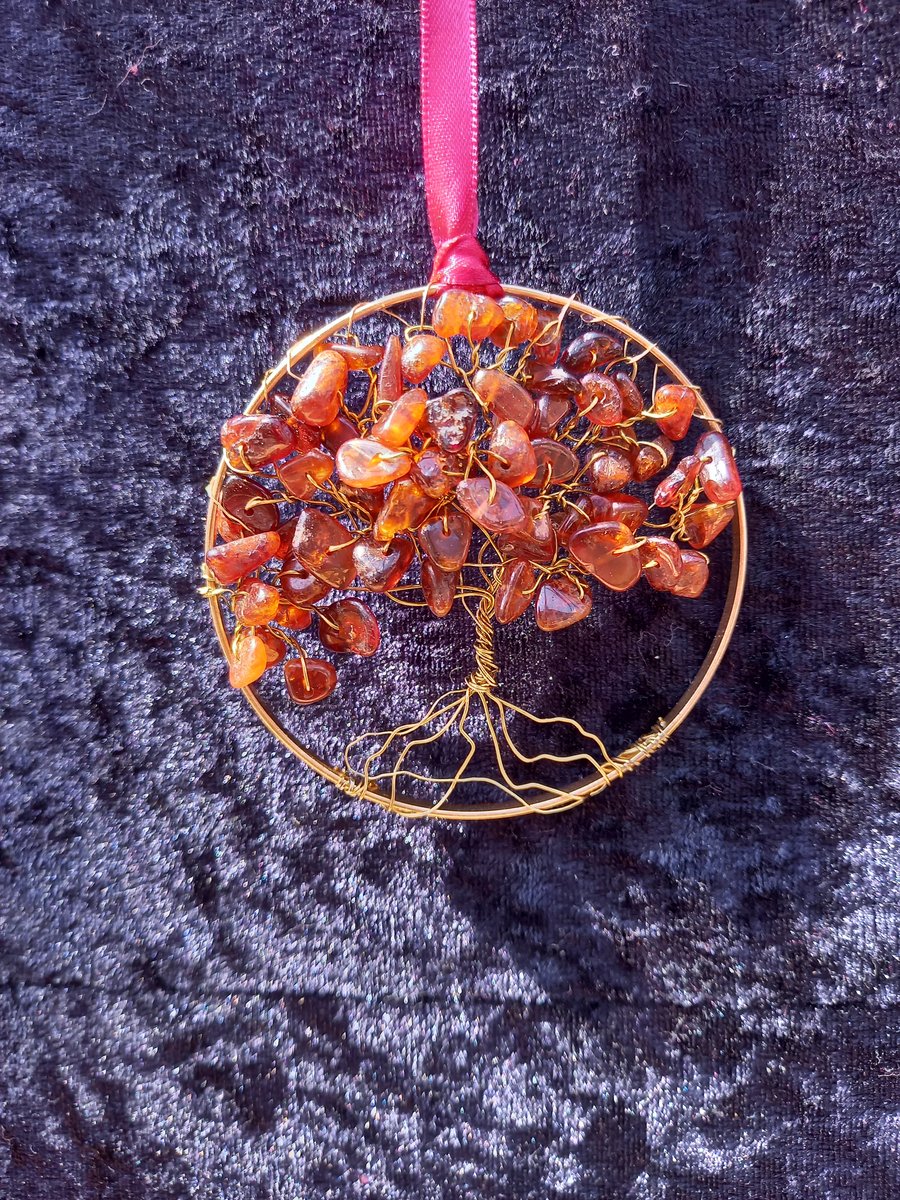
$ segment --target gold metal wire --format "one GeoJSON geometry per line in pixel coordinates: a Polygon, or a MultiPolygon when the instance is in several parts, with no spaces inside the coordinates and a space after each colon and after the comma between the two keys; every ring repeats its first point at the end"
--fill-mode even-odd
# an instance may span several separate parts
{"type": "MultiPolygon", "coordinates": [[[[695,708],[714,677],[731,640],[739,614],[747,571],[747,524],[743,496],[735,502],[729,587],[720,621],[703,663],[674,707],[628,748],[611,757],[600,740],[571,718],[540,718],[492,694],[497,672],[492,633],[493,594],[483,590],[476,614],[475,668],[464,690],[439,696],[423,719],[385,733],[389,737],[422,730],[433,721],[444,722],[433,735],[415,741],[416,746],[436,740],[453,725],[470,747],[455,778],[459,779],[475,753],[475,743],[465,731],[465,719],[474,697],[481,704],[505,782],[466,776],[466,782],[490,784],[510,798],[506,801],[467,804],[457,807],[448,801],[430,804],[396,793],[397,767],[387,791],[367,774],[355,775],[324,760],[300,743],[279,721],[251,685],[242,691],[266,728],[308,767],[349,796],[367,799],[406,817],[437,817],[450,820],[485,820],[564,811],[583,802],[641,764],[664,745],[695,708]],[[551,755],[525,756],[516,748],[508,732],[506,717],[509,712],[538,724],[567,723],[600,749],[602,757],[579,753],[565,760],[551,755]],[[499,740],[520,762],[588,760],[595,768],[590,775],[564,791],[533,785],[514,784],[506,774],[499,740]],[[533,786],[536,799],[526,800],[521,790],[533,786]]],[[[271,388],[287,375],[296,378],[291,367],[317,344],[339,332],[351,330],[355,320],[414,301],[421,302],[423,315],[428,287],[417,287],[364,303],[300,338],[266,374],[245,411],[252,414],[265,400],[271,388]]],[[[607,314],[574,299],[519,286],[506,286],[506,293],[580,314],[586,321],[611,326],[642,349],[635,359],[648,354],[676,380],[698,393],[698,415],[717,431],[722,427],[699,391],[671,359],[619,317],[607,314]]],[[[214,546],[218,497],[226,471],[234,466],[223,457],[209,487],[205,550],[214,546]]],[[[207,596],[216,634],[227,659],[230,643],[219,595],[212,588],[207,596]]],[[[430,783],[440,782],[410,771],[403,774],[430,783]]]]}

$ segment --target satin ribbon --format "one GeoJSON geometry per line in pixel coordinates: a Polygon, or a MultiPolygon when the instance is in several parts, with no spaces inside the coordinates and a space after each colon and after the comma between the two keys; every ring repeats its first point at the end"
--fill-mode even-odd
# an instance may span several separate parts
{"type": "Polygon", "coordinates": [[[477,238],[478,216],[478,90],[476,0],[421,0],[420,17],[421,49],[420,63],[422,132],[426,198],[429,221],[436,250],[430,283],[438,294],[454,287],[497,297],[504,293],[477,238]]]}

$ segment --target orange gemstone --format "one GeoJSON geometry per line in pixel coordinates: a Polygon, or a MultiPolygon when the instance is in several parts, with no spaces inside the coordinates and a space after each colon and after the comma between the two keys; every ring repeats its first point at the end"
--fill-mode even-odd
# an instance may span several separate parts
{"type": "Polygon", "coordinates": [[[324,450],[315,448],[295,457],[277,468],[277,476],[287,494],[295,499],[308,499],[314,495],[331,476],[334,469],[334,458],[324,450]]]}
{"type": "Polygon", "coordinates": [[[628,526],[632,531],[636,531],[647,519],[649,512],[647,504],[640,498],[622,492],[593,497],[592,514],[593,522],[610,521],[618,521],[628,526]]]}
{"type": "Polygon", "coordinates": [[[258,629],[257,635],[266,647],[267,667],[271,667],[282,661],[285,656],[287,649],[286,643],[273,632],[267,629],[258,629]]]}
{"type": "Polygon", "coordinates": [[[578,398],[579,410],[591,423],[602,426],[612,426],[620,423],[623,418],[623,407],[622,394],[616,382],[609,376],[591,371],[582,378],[583,389],[578,398]]]}
{"type": "Polygon", "coordinates": [[[355,575],[353,559],[353,546],[356,540],[349,530],[332,516],[313,508],[306,508],[298,516],[292,552],[305,568],[323,582],[340,589],[350,586],[355,575]]]}
{"type": "Polygon", "coordinates": [[[277,527],[276,532],[279,538],[279,548],[274,557],[284,560],[290,556],[292,552],[293,539],[296,529],[297,518],[293,517],[288,520],[277,527]]]}
{"type": "Polygon", "coordinates": [[[657,421],[659,431],[671,439],[678,440],[684,437],[688,430],[696,406],[697,398],[694,390],[679,384],[667,384],[657,389],[649,415],[657,421]]]}
{"type": "Polygon", "coordinates": [[[460,571],[445,571],[436,566],[429,558],[425,557],[422,562],[421,571],[421,584],[424,597],[432,613],[438,617],[444,617],[451,611],[460,581],[460,571]]]}
{"type": "Polygon", "coordinates": [[[472,535],[472,520],[462,512],[445,509],[439,517],[423,524],[419,532],[419,539],[423,550],[438,568],[445,571],[454,571],[460,569],[467,559],[472,535]]]}
{"type": "Polygon", "coordinates": [[[230,461],[240,468],[245,464],[252,468],[257,468],[271,464],[289,455],[295,448],[295,432],[283,419],[270,415],[257,413],[232,417],[224,422],[221,432],[221,442],[230,461]]]}
{"type": "Polygon", "coordinates": [[[229,531],[233,529],[228,540],[255,533],[270,532],[278,526],[280,518],[277,504],[271,503],[272,495],[267,489],[248,479],[237,476],[226,476],[219,493],[220,519],[228,522],[229,531]]]}
{"type": "Polygon", "coordinates": [[[456,494],[459,504],[472,520],[486,530],[493,532],[506,532],[526,524],[527,517],[519,496],[504,483],[477,476],[461,482],[457,485],[456,494]]]}
{"type": "Polygon", "coordinates": [[[546,393],[540,393],[534,397],[535,407],[535,413],[531,423],[528,428],[529,434],[534,438],[547,438],[552,436],[562,422],[572,414],[572,402],[568,395],[554,395],[546,393]]]}
{"type": "Polygon", "coordinates": [[[341,413],[329,424],[323,427],[321,431],[325,446],[332,455],[336,454],[341,445],[347,441],[359,436],[359,430],[354,422],[341,413]]]}
{"type": "Polygon", "coordinates": [[[403,391],[403,382],[401,365],[402,357],[402,348],[400,340],[396,335],[391,335],[387,341],[383,358],[378,377],[377,392],[377,397],[380,402],[391,403],[398,399],[403,391]]]}
{"type": "Polygon", "coordinates": [[[658,536],[652,536],[645,539],[639,549],[639,553],[644,576],[652,587],[657,590],[670,590],[678,579],[682,569],[682,554],[680,548],[669,538],[658,536]]]}
{"type": "Polygon", "coordinates": [[[338,450],[335,461],[337,472],[343,482],[351,486],[362,488],[383,486],[408,474],[412,465],[412,458],[408,453],[389,447],[372,438],[357,438],[344,443],[338,450]]]}
{"type": "Polygon", "coordinates": [[[455,389],[442,395],[430,398],[427,403],[423,431],[429,435],[441,450],[450,453],[456,453],[466,448],[472,438],[480,411],[477,401],[468,392],[461,389],[455,389]]]}
{"type": "Polygon", "coordinates": [[[556,396],[566,396],[570,398],[577,398],[582,390],[581,380],[570,372],[559,366],[551,366],[529,361],[523,373],[523,379],[527,386],[536,392],[541,392],[556,396]]]}
{"type": "Polygon", "coordinates": [[[432,334],[423,333],[412,336],[403,347],[401,362],[403,376],[413,384],[420,384],[443,359],[447,351],[447,345],[443,339],[432,334]]]}
{"type": "Polygon", "coordinates": [[[377,541],[388,541],[400,533],[416,529],[435,507],[435,500],[426,494],[417,481],[410,478],[403,478],[393,485],[374,523],[373,534],[377,541]]]}
{"type": "Polygon", "coordinates": [[[525,300],[507,295],[500,298],[498,302],[503,314],[503,321],[490,335],[494,344],[500,348],[514,347],[532,339],[538,331],[539,318],[537,310],[525,300]]]}
{"type": "Polygon", "coordinates": [[[489,444],[489,468],[494,476],[514,488],[524,485],[534,478],[538,464],[534,449],[526,431],[520,424],[511,420],[503,420],[496,425],[492,433],[489,444]]]}
{"type": "Polygon", "coordinates": [[[501,571],[500,582],[496,595],[495,616],[498,623],[507,624],[520,617],[528,608],[534,598],[535,588],[535,569],[531,562],[523,560],[514,560],[505,564],[501,571]]]}
{"type": "Polygon", "coordinates": [[[464,461],[456,456],[434,448],[427,448],[416,458],[411,474],[427,495],[436,499],[447,496],[464,472],[464,461]]]}
{"type": "Polygon", "coordinates": [[[537,327],[530,353],[533,359],[544,365],[550,365],[556,362],[559,356],[562,338],[561,323],[556,313],[538,309],[538,318],[537,327]]]}
{"type": "Polygon", "coordinates": [[[557,550],[557,538],[556,529],[550,516],[543,508],[539,500],[530,497],[519,496],[528,519],[525,526],[502,535],[499,540],[499,547],[503,556],[525,558],[532,562],[546,564],[550,563],[555,559],[557,550]]]}
{"type": "Polygon", "coordinates": [[[724,505],[713,503],[692,506],[686,513],[684,523],[684,531],[687,542],[695,549],[702,549],[711,543],[733,519],[735,509],[732,503],[724,505]]]}
{"type": "Polygon", "coordinates": [[[318,702],[326,698],[334,691],[337,684],[337,677],[334,667],[324,659],[305,658],[293,659],[285,663],[284,672],[287,689],[290,696],[297,704],[306,705],[318,702]]]}
{"type": "Polygon", "coordinates": [[[538,592],[536,608],[536,622],[542,630],[551,632],[563,629],[583,619],[590,613],[592,606],[591,592],[586,588],[580,587],[576,581],[568,576],[554,576],[543,584],[538,592]]]}
{"type": "Polygon", "coordinates": [[[641,571],[641,563],[638,548],[633,544],[634,533],[620,521],[607,521],[588,526],[575,532],[569,540],[568,548],[570,556],[588,572],[613,591],[627,591],[638,581],[641,571]]]}
{"type": "Polygon", "coordinates": [[[231,659],[229,667],[229,682],[233,688],[242,688],[248,686],[260,678],[269,665],[266,643],[254,633],[242,633],[231,641],[231,659]]]}
{"type": "Polygon", "coordinates": [[[284,599],[296,606],[308,607],[326,597],[331,590],[331,585],[311,574],[297,557],[291,554],[284,561],[278,577],[284,599]]]}
{"type": "Polygon", "coordinates": [[[365,370],[373,368],[381,362],[384,352],[383,347],[376,345],[361,345],[334,343],[326,343],[323,349],[340,354],[344,358],[349,370],[365,370]]]}
{"type": "MultiPolygon", "coordinates": [[[[289,602],[282,602],[275,617],[275,623],[291,630],[300,631],[308,629],[312,622],[312,615],[310,611],[299,607],[289,602]]],[[[327,589],[326,594],[331,590],[327,589]]]]}
{"type": "Polygon", "coordinates": [[[696,480],[702,465],[699,457],[692,455],[682,459],[668,476],[657,486],[654,496],[654,503],[659,507],[673,507],[677,504],[678,500],[687,494],[696,480]]]}
{"type": "Polygon", "coordinates": [[[623,342],[619,337],[592,329],[576,337],[563,352],[559,363],[574,374],[581,376],[598,368],[606,366],[613,362],[622,358],[624,354],[623,342]]]}
{"type": "Polygon", "coordinates": [[[339,653],[353,653],[367,658],[375,654],[380,644],[380,631],[376,617],[368,605],[357,599],[342,599],[328,605],[320,606],[317,610],[320,619],[318,629],[320,642],[329,650],[339,653]]]}
{"type": "Polygon", "coordinates": [[[251,626],[265,625],[275,618],[281,601],[281,596],[278,589],[258,579],[250,579],[235,592],[233,607],[236,620],[241,624],[251,626]]]}
{"type": "Polygon", "coordinates": [[[666,468],[671,460],[674,449],[672,442],[665,436],[661,435],[649,442],[640,444],[632,457],[632,468],[635,480],[644,482],[666,468]]]}
{"type": "Polygon", "coordinates": [[[620,393],[622,400],[623,418],[630,419],[637,417],[643,410],[644,405],[642,393],[632,378],[630,371],[624,368],[620,368],[612,372],[612,377],[620,393]]]}
{"type": "Polygon", "coordinates": [[[581,469],[577,455],[568,447],[552,439],[535,438],[532,444],[537,462],[537,470],[534,479],[534,487],[546,488],[549,484],[567,482],[573,479],[581,469]]]}
{"type": "Polygon", "coordinates": [[[523,386],[499,369],[493,368],[483,368],[476,371],[472,379],[472,387],[483,403],[497,418],[513,420],[524,427],[528,426],[534,418],[534,401],[523,386]]]}
{"type": "Polygon", "coordinates": [[[703,591],[707,585],[709,574],[708,562],[698,551],[691,549],[683,549],[681,553],[682,557],[682,570],[677,580],[671,588],[672,594],[687,598],[697,598],[703,591]]]}
{"type": "Polygon", "coordinates": [[[742,486],[729,441],[724,434],[712,431],[701,436],[695,449],[696,456],[700,458],[702,463],[699,478],[705,492],[710,501],[724,503],[736,499],[741,494],[742,486]]]}
{"type": "Polygon", "coordinates": [[[333,350],[323,350],[314,357],[302,376],[291,398],[292,412],[297,419],[316,427],[325,427],[338,417],[342,396],[346,388],[348,375],[348,365],[343,355],[333,350]]]}
{"type": "Polygon", "coordinates": [[[408,537],[398,536],[387,542],[379,542],[370,537],[360,538],[353,550],[354,562],[359,583],[365,589],[374,593],[388,592],[395,588],[407,571],[414,556],[413,541],[408,537]]]}
{"type": "Polygon", "coordinates": [[[472,343],[479,342],[487,337],[500,325],[504,318],[503,310],[497,302],[491,298],[459,290],[451,290],[444,293],[435,304],[432,317],[432,326],[440,337],[466,336],[472,343]]]}
{"type": "Polygon", "coordinates": [[[403,394],[375,423],[369,435],[390,448],[398,448],[406,444],[424,417],[427,397],[423,389],[415,388],[403,394]]]}
{"type": "Polygon", "coordinates": [[[619,491],[632,479],[632,465],[627,455],[622,451],[612,447],[605,447],[594,454],[587,465],[586,476],[590,486],[594,492],[602,494],[619,491]]]}
{"type": "Polygon", "coordinates": [[[237,539],[233,541],[215,546],[206,553],[206,563],[210,572],[219,584],[226,586],[236,583],[277,555],[280,545],[280,539],[277,532],[266,532],[237,539]]]}

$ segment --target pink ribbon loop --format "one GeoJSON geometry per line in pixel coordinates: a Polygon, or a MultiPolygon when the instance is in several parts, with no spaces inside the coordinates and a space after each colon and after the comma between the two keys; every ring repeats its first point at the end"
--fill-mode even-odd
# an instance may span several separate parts
{"type": "Polygon", "coordinates": [[[431,282],[437,292],[459,288],[496,297],[503,294],[502,285],[490,269],[488,258],[477,239],[478,215],[478,94],[476,0],[421,0],[420,19],[421,43],[421,92],[422,132],[426,198],[430,226],[436,250],[431,282]]]}

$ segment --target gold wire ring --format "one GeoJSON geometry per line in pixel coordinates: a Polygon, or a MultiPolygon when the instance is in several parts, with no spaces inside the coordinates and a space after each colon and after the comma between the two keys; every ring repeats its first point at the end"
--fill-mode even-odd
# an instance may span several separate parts
{"type": "MultiPolygon", "coordinates": [[[[251,685],[241,690],[266,728],[292,753],[315,772],[348,795],[366,799],[403,816],[465,821],[495,819],[564,811],[602,791],[614,780],[637,767],[659,749],[689,716],[709,686],[731,641],[741,606],[747,570],[747,520],[742,495],[736,501],[729,586],[721,618],[707,654],[687,689],[667,715],[657,721],[649,732],[603,765],[603,769],[579,782],[566,791],[525,805],[520,802],[473,804],[458,809],[446,804],[433,813],[430,805],[405,797],[392,797],[318,757],[287,731],[251,685]]],[[[417,287],[357,305],[344,314],[300,338],[268,372],[244,412],[251,414],[262,404],[274,385],[287,375],[296,378],[290,368],[320,342],[349,327],[354,321],[419,299],[424,303],[429,288],[417,287]]],[[[714,430],[722,428],[700,392],[669,357],[621,319],[570,298],[523,287],[503,285],[506,293],[578,313],[592,322],[611,326],[649,353],[672,377],[698,394],[698,413],[714,430]]],[[[205,551],[215,545],[217,500],[228,465],[224,453],[209,487],[210,501],[206,519],[205,551]]],[[[213,626],[227,660],[229,656],[230,641],[218,595],[208,596],[213,626]]]]}

